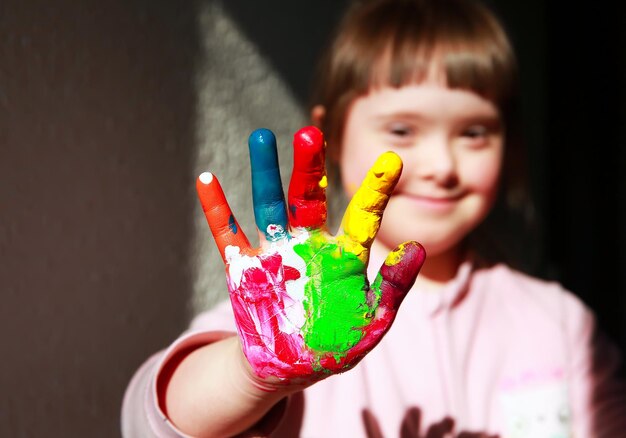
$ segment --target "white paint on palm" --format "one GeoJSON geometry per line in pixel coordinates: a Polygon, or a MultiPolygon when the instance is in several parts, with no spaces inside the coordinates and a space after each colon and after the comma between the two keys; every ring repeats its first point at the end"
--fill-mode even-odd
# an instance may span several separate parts
{"type": "MultiPolygon", "coordinates": [[[[283,266],[289,266],[299,271],[299,279],[284,282],[286,294],[280,298],[284,313],[278,319],[280,330],[288,334],[299,333],[305,322],[305,315],[303,302],[305,297],[305,286],[309,280],[306,270],[306,263],[294,250],[295,245],[305,242],[309,237],[309,232],[303,231],[290,240],[272,244],[266,249],[266,255],[279,254],[283,262],[283,266]]],[[[249,269],[262,267],[259,256],[250,256],[242,254],[239,247],[230,245],[225,248],[225,256],[227,264],[228,281],[234,291],[239,288],[243,279],[244,272],[249,269]]],[[[260,321],[256,320],[255,324],[260,331],[260,321]]],[[[250,316],[255,317],[257,312],[251,311],[250,316]]],[[[277,280],[283,281],[284,277],[277,280]]]]}

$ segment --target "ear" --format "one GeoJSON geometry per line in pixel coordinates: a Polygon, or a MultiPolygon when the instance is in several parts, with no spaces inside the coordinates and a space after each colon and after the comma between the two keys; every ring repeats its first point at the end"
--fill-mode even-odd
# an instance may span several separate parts
{"type": "MultiPolygon", "coordinates": [[[[321,129],[326,115],[326,110],[324,106],[319,104],[314,106],[311,110],[311,121],[313,125],[321,129]]],[[[327,151],[327,155],[330,159],[332,164],[337,164],[339,160],[339,154],[336,148],[330,148],[329,153],[327,151]]]]}
{"type": "Polygon", "coordinates": [[[325,107],[322,105],[315,105],[311,110],[311,121],[313,125],[319,128],[321,128],[322,124],[323,124],[326,113],[325,107]]]}

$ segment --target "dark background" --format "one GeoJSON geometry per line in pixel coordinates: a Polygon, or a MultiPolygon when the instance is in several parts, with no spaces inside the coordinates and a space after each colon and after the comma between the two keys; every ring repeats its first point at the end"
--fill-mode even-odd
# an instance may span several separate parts
{"type": "MultiPolygon", "coordinates": [[[[0,307],[0,436],[21,437],[117,436],[121,396],[133,372],[150,354],[168,344],[188,324],[191,275],[188,258],[195,204],[192,175],[196,102],[193,74],[200,52],[196,15],[203,2],[121,0],[108,2],[58,0],[54,2],[6,0],[0,3],[0,284],[2,303],[0,307]]],[[[563,282],[595,310],[603,328],[626,349],[626,78],[626,24],[622,4],[604,2],[586,3],[583,10],[538,0],[492,2],[509,29],[520,57],[525,138],[529,148],[533,190],[543,225],[538,275],[563,282]]],[[[315,60],[346,2],[249,2],[228,0],[223,5],[305,105],[315,60]]]]}

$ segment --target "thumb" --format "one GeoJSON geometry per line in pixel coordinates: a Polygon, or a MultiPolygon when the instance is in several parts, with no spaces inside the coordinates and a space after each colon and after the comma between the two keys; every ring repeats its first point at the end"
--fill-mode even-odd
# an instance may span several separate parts
{"type": "Polygon", "coordinates": [[[424,248],[418,243],[414,241],[409,241],[400,245],[388,255],[384,263],[381,267],[372,287],[375,292],[380,295],[379,307],[382,307],[385,312],[391,312],[395,314],[404,298],[413,285],[420,270],[424,262],[426,255],[424,248]]]}

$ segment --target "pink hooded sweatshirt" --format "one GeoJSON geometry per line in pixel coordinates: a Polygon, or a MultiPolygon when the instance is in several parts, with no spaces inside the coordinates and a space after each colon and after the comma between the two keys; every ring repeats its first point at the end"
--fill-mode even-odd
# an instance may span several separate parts
{"type": "MultiPolygon", "coordinates": [[[[577,298],[557,284],[538,280],[501,265],[481,269],[466,261],[460,268],[455,279],[436,292],[414,289],[409,292],[392,327],[380,344],[352,370],[319,382],[273,409],[265,420],[281,420],[270,435],[274,437],[403,437],[474,436],[478,432],[510,438],[607,437],[626,437],[626,386],[615,377],[619,362],[618,351],[597,332],[593,315],[577,298]]],[[[125,437],[175,437],[186,436],[173,426],[161,409],[155,382],[166,373],[168,362],[178,354],[233,334],[237,330],[229,303],[223,303],[210,311],[199,315],[188,330],[166,350],[153,356],[138,370],[127,389],[122,410],[122,430],[125,437]]],[[[373,253],[370,267],[381,265],[383,258],[373,253]]]]}

